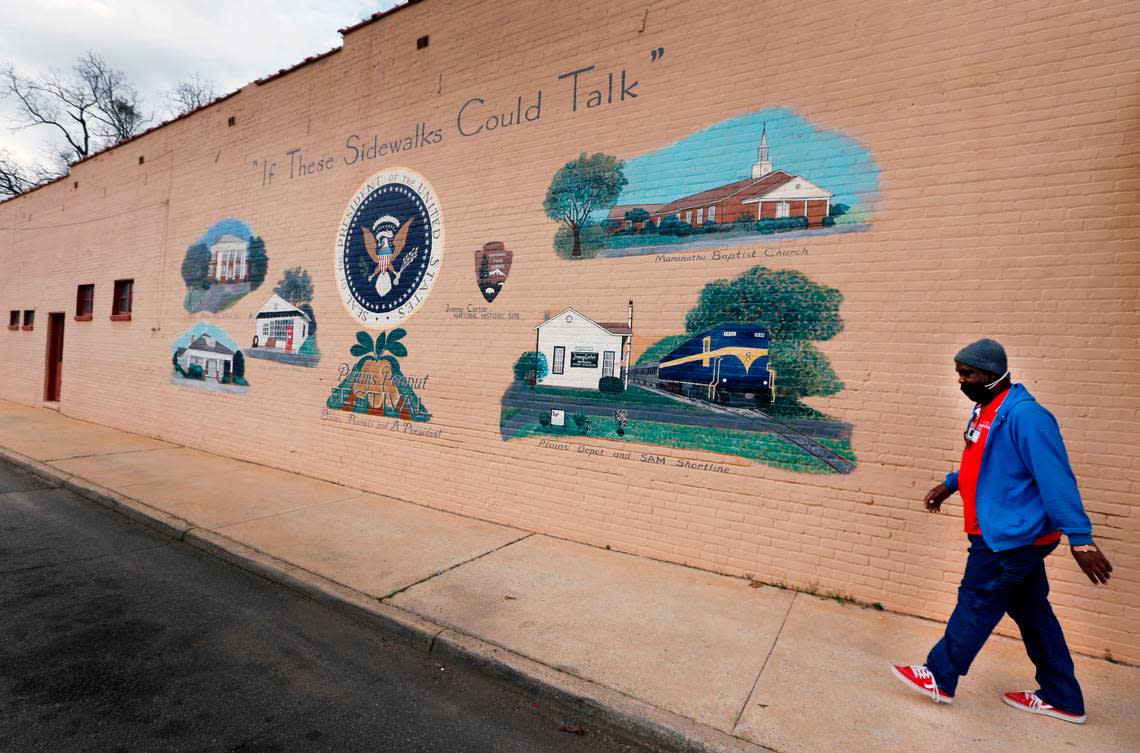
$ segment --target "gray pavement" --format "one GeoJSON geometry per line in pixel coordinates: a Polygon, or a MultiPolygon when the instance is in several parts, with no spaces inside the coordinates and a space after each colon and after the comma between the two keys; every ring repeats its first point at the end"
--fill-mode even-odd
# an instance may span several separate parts
{"type": "Polygon", "coordinates": [[[0,751],[19,753],[210,751],[301,753],[307,751],[479,751],[637,753],[647,749],[623,742],[585,718],[534,694],[522,693],[462,665],[446,662],[384,637],[297,594],[232,567],[0,461],[0,751]]]}

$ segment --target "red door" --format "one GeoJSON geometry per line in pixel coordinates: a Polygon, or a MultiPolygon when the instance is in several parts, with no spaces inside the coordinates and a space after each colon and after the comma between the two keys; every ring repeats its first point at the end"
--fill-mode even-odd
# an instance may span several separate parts
{"type": "Polygon", "coordinates": [[[290,322],[287,326],[287,332],[285,350],[286,353],[293,353],[293,347],[294,323],[290,322]]]}
{"type": "Polygon", "coordinates": [[[45,401],[56,402],[60,400],[62,375],[64,327],[65,315],[61,313],[50,313],[48,324],[48,338],[46,360],[45,401]]]}

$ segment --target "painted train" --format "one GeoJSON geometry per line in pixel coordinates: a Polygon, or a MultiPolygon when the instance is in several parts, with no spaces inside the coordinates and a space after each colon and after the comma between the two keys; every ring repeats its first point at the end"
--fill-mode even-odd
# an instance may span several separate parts
{"type": "Polygon", "coordinates": [[[769,332],[765,327],[754,324],[730,323],[697,334],[668,353],[658,362],[638,364],[630,368],[630,382],[722,404],[769,405],[775,396],[775,374],[769,362],[769,332]]]}

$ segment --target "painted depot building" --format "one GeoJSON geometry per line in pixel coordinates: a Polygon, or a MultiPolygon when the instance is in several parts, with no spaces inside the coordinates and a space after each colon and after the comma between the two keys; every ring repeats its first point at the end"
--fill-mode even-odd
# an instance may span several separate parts
{"type": "Polygon", "coordinates": [[[632,302],[630,302],[627,322],[609,323],[595,322],[572,308],[567,308],[536,327],[536,351],[545,358],[549,371],[540,381],[547,386],[598,390],[601,378],[613,377],[628,381],[629,350],[632,334],[632,302]]]}
{"type": "MultiPolygon", "coordinates": [[[[1140,285],[1135,49],[1140,48],[1140,5],[924,2],[921,36],[896,13],[858,13],[859,34],[843,33],[853,12],[828,3],[770,4],[728,0],[694,23],[692,4],[598,0],[546,5],[418,0],[343,30],[341,47],[249,84],[219,100],[72,165],[68,175],[0,205],[0,401],[60,410],[62,414],[516,528],[721,573],[836,594],[943,621],[954,602],[966,547],[957,497],[937,517],[922,510],[922,495],[959,462],[969,405],[957,388],[951,355],[983,335],[1006,345],[1013,374],[1058,418],[1099,544],[1120,567],[1099,599],[1068,556],[1051,557],[1054,603],[1075,649],[1140,663],[1140,569],[1124,565],[1140,558],[1140,402],[1136,292],[1140,285]],[[733,323],[765,331],[777,390],[771,405],[678,403],[661,386],[654,361],[690,339],[733,323]],[[702,228],[686,235],[611,231],[635,209],[702,228]],[[485,250],[495,242],[511,253],[491,286],[485,250]],[[549,371],[537,386],[525,382],[537,349],[549,371]],[[181,375],[196,358],[217,384],[181,375]],[[622,393],[600,393],[601,378],[623,379],[622,393]],[[392,409],[369,404],[368,393],[387,395],[392,409]]],[[[752,373],[728,359],[718,378],[740,379],[752,373]]]]}

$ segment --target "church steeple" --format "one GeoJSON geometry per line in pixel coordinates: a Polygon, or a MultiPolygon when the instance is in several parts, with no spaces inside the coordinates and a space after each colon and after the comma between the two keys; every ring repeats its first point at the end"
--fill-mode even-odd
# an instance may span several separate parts
{"type": "Polygon", "coordinates": [[[773,171],[772,163],[769,159],[768,147],[766,136],[766,122],[763,127],[758,153],[758,161],[753,165],[752,172],[752,178],[759,178],[773,171]]]}

